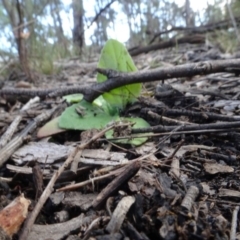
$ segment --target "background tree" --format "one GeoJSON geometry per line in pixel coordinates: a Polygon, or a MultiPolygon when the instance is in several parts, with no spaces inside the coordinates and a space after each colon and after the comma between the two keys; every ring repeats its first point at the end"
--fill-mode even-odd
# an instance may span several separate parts
{"type": "Polygon", "coordinates": [[[81,0],[72,0],[73,18],[73,41],[77,47],[81,50],[84,45],[84,14],[83,1],[81,0]]]}

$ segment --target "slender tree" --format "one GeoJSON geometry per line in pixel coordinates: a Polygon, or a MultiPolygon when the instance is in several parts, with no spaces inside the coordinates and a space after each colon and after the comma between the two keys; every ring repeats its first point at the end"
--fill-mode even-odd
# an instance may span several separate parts
{"type": "Polygon", "coordinates": [[[73,24],[74,22],[73,31],[73,41],[76,46],[81,50],[84,45],[84,14],[83,1],[81,0],[72,0],[73,16],[73,24]]]}

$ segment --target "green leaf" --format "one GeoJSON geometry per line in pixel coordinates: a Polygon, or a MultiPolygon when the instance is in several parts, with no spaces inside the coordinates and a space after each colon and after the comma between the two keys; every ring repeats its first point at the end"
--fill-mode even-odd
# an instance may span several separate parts
{"type": "MultiPolygon", "coordinates": [[[[67,108],[53,125],[49,122],[48,128],[43,128],[43,132],[38,133],[42,136],[48,134],[48,131],[56,133],[65,129],[86,130],[94,128],[100,129],[106,126],[109,122],[118,120],[119,118],[118,113],[120,109],[124,109],[128,103],[133,103],[139,95],[141,91],[141,83],[136,84],[132,84],[115,89],[107,93],[105,93],[94,101],[93,103],[89,103],[81,99],[83,98],[82,94],[77,94],[69,95],[64,97],[69,103],[80,102],[67,108]],[[48,129],[52,126],[53,129],[48,129]]],[[[98,66],[100,68],[110,69],[122,72],[129,72],[138,71],[132,59],[124,45],[115,40],[108,40],[102,51],[98,66]]],[[[132,144],[139,145],[148,138],[141,138],[136,140],[128,141],[127,142],[132,144]]],[[[97,78],[98,82],[102,82],[106,81],[106,77],[104,75],[98,74],[97,78]]]]}
{"type": "Polygon", "coordinates": [[[76,93],[78,94],[74,94],[63,96],[63,100],[64,99],[69,103],[75,103],[80,102],[83,98],[83,94],[76,93]]]}
{"type": "Polygon", "coordinates": [[[94,104],[101,108],[107,113],[112,116],[118,114],[118,110],[110,105],[103,97],[101,94],[98,98],[93,101],[93,105],[94,104]]]}
{"type": "Polygon", "coordinates": [[[107,113],[102,109],[96,105],[95,105],[84,100],[83,99],[80,103],[72,105],[72,106],[65,109],[65,110],[60,117],[59,124],[61,128],[77,130],[88,130],[93,128],[98,129],[100,129],[104,127],[110,122],[116,119],[117,116],[112,116],[107,113]]]}
{"type": "MultiPolygon", "coordinates": [[[[122,72],[131,72],[138,71],[132,59],[124,45],[116,40],[111,39],[107,41],[101,53],[100,59],[98,64],[98,68],[110,69],[122,72]]],[[[128,103],[133,103],[140,94],[142,83],[138,83],[136,84],[132,84],[121,87],[114,89],[107,93],[104,93],[103,96],[106,101],[114,107],[121,109],[124,109],[128,103]]],[[[103,82],[107,80],[107,77],[99,73],[98,72],[97,79],[98,82],[103,82]]]]}
{"type": "MultiPolygon", "coordinates": [[[[114,130],[108,130],[105,135],[107,139],[108,139],[113,142],[117,143],[126,144],[131,144],[137,146],[141,145],[142,144],[147,141],[148,138],[143,136],[145,135],[143,134],[135,134],[136,137],[138,135],[142,137],[135,138],[131,138],[131,136],[123,136],[121,137],[126,137],[126,139],[112,140],[110,139],[113,138],[114,138],[114,130]]],[[[121,118],[121,122],[128,123],[126,122],[134,123],[133,127],[132,127],[133,129],[140,128],[145,128],[150,126],[144,119],[140,118],[121,118]]]]}

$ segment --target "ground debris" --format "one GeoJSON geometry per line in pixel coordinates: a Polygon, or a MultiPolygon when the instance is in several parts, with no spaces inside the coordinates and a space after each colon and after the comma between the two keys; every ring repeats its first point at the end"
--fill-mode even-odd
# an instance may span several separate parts
{"type": "MultiPolygon", "coordinates": [[[[222,72],[192,77],[180,77],[144,84],[142,95],[139,100],[122,113],[126,117],[136,116],[145,119],[151,126],[145,129],[117,128],[114,137],[123,137],[140,133],[149,135],[147,142],[140,146],[122,145],[108,141],[103,137],[82,150],[76,147],[89,140],[100,132],[95,129],[88,131],[59,131],[56,135],[39,140],[37,136],[38,124],[32,125],[31,131],[27,131],[30,122],[44,112],[52,111],[52,118],[59,116],[63,109],[58,108],[63,102],[50,98],[33,104],[31,109],[21,112],[23,105],[23,98],[17,103],[6,97],[0,96],[0,134],[5,133],[11,123],[19,116],[20,120],[10,134],[13,139],[4,139],[2,148],[8,150],[9,143],[14,139],[19,139],[19,133],[26,133],[20,140],[21,147],[12,144],[10,150],[14,153],[4,152],[9,158],[7,163],[3,162],[0,172],[0,202],[2,208],[22,193],[32,202],[30,210],[34,208],[54,175],[57,179],[30,232],[27,239],[66,239],[70,240],[89,239],[165,239],[169,240],[182,239],[231,239],[240,235],[240,228],[238,223],[240,188],[239,180],[240,176],[239,158],[240,154],[240,113],[240,79],[232,68],[222,72]],[[78,150],[70,165],[57,177],[57,171],[76,148],[78,150]],[[58,109],[55,113],[51,109],[58,109]]],[[[218,59],[234,59],[234,55],[224,55],[218,48],[201,43],[197,45],[186,44],[176,49],[163,49],[136,56],[134,60],[140,71],[159,67],[171,67],[181,63],[187,63],[218,59]]],[[[89,84],[95,81],[97,63],[82,63],[78,60],[55,63],[62,66],[62,73],[55,77],[43,78],[38,87],[46,88],[76,86],[80,84],[89,84]]]]}

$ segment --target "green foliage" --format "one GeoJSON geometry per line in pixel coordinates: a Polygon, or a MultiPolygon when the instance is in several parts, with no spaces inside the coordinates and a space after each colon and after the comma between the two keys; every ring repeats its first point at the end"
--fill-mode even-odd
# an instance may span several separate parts
{"type": "Polygon", "coordinates": [[[221,50],[225,53],[233,53],[237,50],[238,46],[238,40],[234,31],[219,30],[220,31],[215,31],[214,34],[209,34],[209,37],[208,37],[211,42],[214,43],[219,46],[221,50]]]}
{"type": "Polygon", "coordinates": [[[211,23],[220,21],[224,19],[224,15],[222,10],[220,6],[222,2],[222,0],[216,0],[216,3],[212,4],[208,4],[206,9],[204,13],[204,23],[211,23]]]}
{"type": "MultiPolygon", "coordinates": [[[[23,39],[21,45],[27,49],[27,61],[25,62],[29,64],[29,69],[43,73],[48,75],[53,74],[60,70],[54,66],[54,61],[55,61],[61,58],[66,58],[72,55],[71,48],[72,44],[72,40],[65,36],[63,30],[62,21],[60,13],[65,10],[65,6],[61,0],[48,1],[44,0],[40,1],[24,0],[19,2],[21,9],[21,15],[24,25],[20,32],[30,36],[23,39]]],[[[0,1],[0,23],[1,29],[0,36],[3,41],[4,47],[0,52],[0,56],[4,61],[15,60],[18,53],[17,41],[18,28],[19,20],[18,11],[15,4],[8,0],[0,1]],[[9,57],[5,56],[9,55],[9,57]]],[[[10,74],[7,71],[6,74],[10,74]]]]}
{"type": "Polygon", "coordinates": [[[52,60],[53,59],[45,58],[40,62],[40,69],[41,73],[48,75],[50,75],[54,73],[54,66],[52,60]]]}
{"type": "Polygon", "coordinates": [[[80,102],[83,98],[83,94],[80,94],[76,93],[78,94],[73,94],[65,96],[62,98],[66,100],[66,102],[71,103],[76,103],[80,102]]]}
{"type": "Polygon", "coordinates": [[[93,102],[93,103],[101,108],[107,113],[110,115],[113,115],[111,116],[118,114],[118,111],[114,108],[104,99],[102,95],[100,96],[96,99],[93,102]]]}
{"type": "MultiPolygon", "coordinates": [[[[229,5],[234,16],[239,16],[240,14],[240,1],[238,0],[232,0],[229,4],[229,5]]],[[[229,18],[230,18],[228,9],[227,8],[226,6],[226,14],[228,17],[229,18]]]]}
{"type": "MultiPolygon", "coordinates": [[[[48,134],[48,127],[52,125],[54,130],[50,131],[54,133],[62,129],[87,130],[94,129],[101,129],[111,122],[119,120],[118,111],[113,111],[117,108],[124,109],[128,103],[134,102],[139,95],[141,90],[141,84],[130,84],[132,85],[123,86],[101,96],[92,103],[82,100],[82,95],[74,95],[66,96],[65,99],[69,102],[73,102],[80,101],[80,102],[69,107],[63,112],[58,120],[57,118],[59,130],[56,126],[56,121],[49,123],[39,130],[38,136],[42,137],[48,134]]],[[[124,46],[116,40],[109,40],[103,50],[99,62],[98,67],[102,68],[111,69],[124,72],[129,72],[137,70],[130,55],[124,46]]],[[[150,126],[143,119],[135,118],[126,118],[122,120],[133,123],[135,128],[150,126]]],[[[148,139],[142,136],[141,138],[117,140],[118,143],[140,145],[148,139]]],[[[101,82],[106,81],[106,77],[100,74],[98,76],[98,81],[101,82]]],[[[113,131],[106,134],[108,138],[112,137],[113,131]]]]}
{"type": "MultiPolygon", "coordinates": [[[[132,59],[124,45],[119,42],[112,39],[107,41],[107,42],[102,50],[100,58],[98,65],[98,68],[109,69],[115,70],[121,72],[131,72],[138,71],[132,59]]],[[[128,103],[133,103],[139,95],[141,91],[141,82],[136,84],[132,84],[121,87],[114,89],[109,92],[103,94],[103,98],[111,105],[119,109],[124,109],[128,103]]],[[[107,77],[103,75],[98,73],[97,78],[97,82],[103,82],[107,80],[107,77]]]]}
{"type": "Polygon", "coordinates": [[[41,40],[32,39],[31,48],[29,52],[30,67],[35,70],[44,74],[49,75],[54,74],[59,72],[60,70],[58,67],[54,66],[54,62],[60,59],[69,57],[71,54],[68,50],[63,47],[61,43],[57,44],[50,44],[49,42],[41,40]]]}
{"type": "Polygon", "coordinates": [[[60,117],[59,124],[60,128],[79,130],[88,130],[93,128],[98,129],[100,129],[104,127],[110,122],[116,118],[118,116],[112,116],[107,113],[102,109],[96,105],[85,101],[86,100],[82,100],[80,103],[72,105],[72,106],[67,108],[62,114],[60,117]]]}

